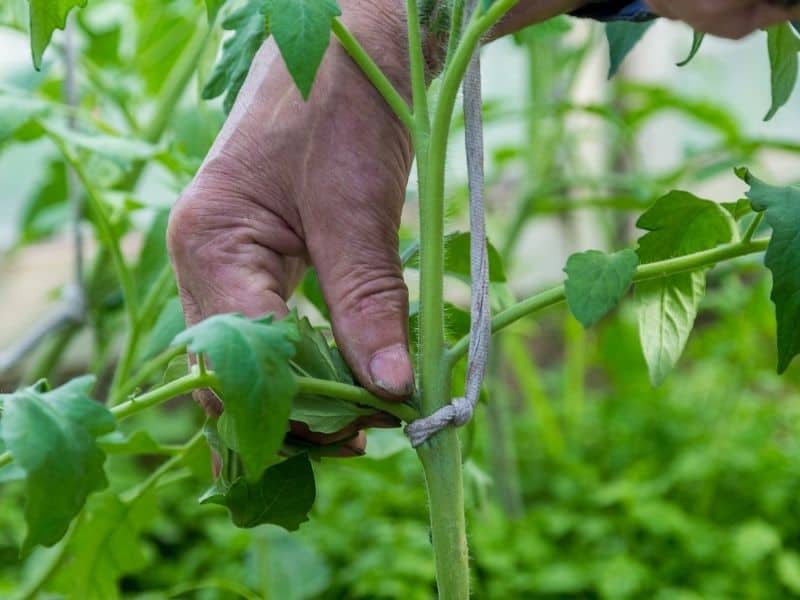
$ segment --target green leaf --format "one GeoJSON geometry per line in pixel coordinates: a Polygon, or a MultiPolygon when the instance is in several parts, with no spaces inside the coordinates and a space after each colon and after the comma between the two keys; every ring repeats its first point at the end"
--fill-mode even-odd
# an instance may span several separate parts
{"type": "Polygon", "coordinates": [[[692,46],[688,55],[687,58],[677,64],[677,66],[682,67],[688,65],[695,57],[700,49],[705,38],[705,33],[698,31],[694,31],[693,38],[692,46]]]}
{"type": "MultiPolygon", "coordinates": [[[[705,292],[705,271],[698,271],[693,273],[683,273],[651,280],[637,284],[635,294],[639,318],[640,340],[653,385],[659,385],[673,368],[682,354],[694,324],[700,302],[705,292]]],[[[709,249],[733,239],[737,232],[735,222],[727,211],[715,203],[682,191],[674,191],[659,199],[639,220],[636,226],[649,231],[639,241],[638,253],[642,263],[654,262],[709,249]]]]}
{"type": "Polygon", "coordinates": [[[0,145],[6,142],[20,129],[37,117],[43,116],[49,112],[49,108],[47,104],[32,98],[14,94],[4,94],[0,95],[0,145]]]}
{"type": "Polygon", "coordinates": [[[41,67],[43,54],[50,42],[54,29],[61,29],[65,27],[68,13],[75,7],[82,7],[86,5],[87,0],[29,0],[30,8],[30,25],[31,47],[34,64],[37,70],[41,67]]]}
{"type": "Polygon", "coordinates": [[[793,186],[782,187],[769,185],[755,177],[746,169],[738,169],[737,174],[751,187],[747,194],[755,211],[765,212],[765,218],[773,231],[765,258],[765,263],[772,273],[773,285],[771,297],[776,308],[778,359],[778,373],[784,373],[794,358],[800,351],[800,329],[797,325],[800,321],[800,188],[793,186]]]}
{"type": "Polygon", "coordinates": [[[611,22],[606,25],[606,32],[609,48],[610,63],[608,77],[610,79],[616,74],[627,56],[640,41],[654,23],[653,21],[637,22],[631,22],[619,21],[617,22],[611,22]]]}
{"type": "Polygon", "coordinates": [[[291,421],[298,421],[306,424],[311,432],[326,434],[332,434],[340,431],[360,417],[375,414],[376,410],[369,408],[362,408],[355,404],[338,399],[311,395],[298,395],[293,402],[290,417],[291,421]]]}
{"type": "MultiPolygon", "coordinates": [[[[445,264],[444,268],[446,274],[468,282],[471,278],[470,257],[470,232],[455,232],[445,236],[445,264]]],[[[490,282],[502,283],[507,281],[502,259],[496,248],[489,241],[488,248],[490,282]]],[[[405,263],[407,268],[419,269],[419,249],[418,245],[407,253],[405,263]]]]}
{"type": "Polygon", "coordinates": [[[794,551],[788,550],[780,552],[776,558],[775,569],[782,584],[795,594],[800,594],[800,554],[794,551]]]}
{"type": "Polygon", "coordinates": [[[154,494],[138,495],[127,501],[112,493],[105,493],[94,496],[90,499],[66,550],[64,561],[54,582],[55,587],[70,597],[85,600],[114,600],[121,597],[118,583],[123,576],[139,572],[147,566],[148,559],[141,535],[143,529],[153,518],[157,511],[154,494]]]}
{"type": "Polygon", "coordinates": [[[306,274],[301,285],[302,293],[305,298],[316,308],[324,319],[330,321],[330,312],[323,295],[317,272],[314,268],[310,268],[306,274]]]}
{"type": "Polygon", "coordinates": [[[639,263],[639,257],[635,251],[628,249],[610,255],[595,250],[573,255],[568,260],[565,270],[568,277],[565,283],[567,303],[574,316],[587,328],[592,327],[614,308],[629,289],[639,263]]]}
{"type": "Polygon", "coordinates": [[[82,377],[50,392],[46,392],[35,386],[2,396],[3,412],[0,424],[4,443],[18,464],[26,472],[26,502],[25,515],[28,531],[23,547],[24,554],[38,544],[49,546],[55,544],[65,533],[70,523],[82,508],[89,494],[105,487],[107,483],[103,469],[105,455],[96,442],[97,437],[115,429],[115,420],[112,414],[88,395],[94,383],[94,377],[82,377]]]}
{"type": "Polygon", "coordinates": [[[128,435],[120,431],[115,431],[107,435],[98,438],[97,442],[99,447],[108,454],[129,455],[170,455],[174,453],[171,449],[160,444],[145,430],[138,430],[128,435]]]}
{"type": "Polygon", "coordinates": [[[266,469],[259,480],[252,482],[240,477],[230,484],[221,477],[215,484],[200,500],[201,503],[211,503],[227,507],[236,526],[243,528],[250,528],[263,524],[275,524],[291,531],[295,530],[308,519],[308,513],[313,505],[316,493],[313,471],[307,454],[298,454],[266,469]]]}
{"type": "Polygon", "coordinates": [[[60,160],[53,160],[48,163],[46,174],[22,207],[19,223],[20,237],[19,242],[23,244],[32,243],[50,235],[62,228],[69,222],[69,214],[70,208],[67,202],[67,173],[65,163],[60,160]]]}
{"type": "Polygon", "coordinates": [[[172,297],[164,306],[155,323],[144,347],[143,357],[147,359],[155,356],[167,348],[175,337],[185,329],[185,324],[183,312],[179,297],[172,297]]]}
{"type": "Polygon", "coordinates": [[[779,109],[787,103],[792,94],[796,84],[798,75],[798,52],[800,52],[800,39],[787,22],[770,27],[767,31],[768,37],[768,49],[771,74],[772,106],[763,120],[768,121],[772,119],[779,109]]]}
{"type": "Polygon", "coordinates": [[[213,23],[216,19],[218,13],[221,7],[225,4],[227,0],[205,0],[207,11],[209,24],[213,23]]]}
{"type": "Polygon", "coordinates": [[[269,0],[269,10],[272,34],[280,50],[288,70],[299,89],[304,99],[308,99],[315,77],[329,43],[333,18],[342,15],[336,0],[269,0]]]}
{"type": "Polygon", "coordinates": [[[179,334],[174,341],[174,345],[187,345],[190,352],[206,354],[219,380],[218,392],[225,408],[225,413],[237,441],[244,465],[250,478],[257,478],[268,465],[274,461],[287,429],[292,400],[296,392],[296,382],[288,362],[295,354],[294,342],[298,339],[297,325],[293,319],[275,321],[269,316],[253,321],[237,315],[218,315],[206,320],[179,334]]]}
{"type": "Polygon", "coordinates": [[[202,92],[202,97],[208,101],[225,93],[224,106],[225,112],[230,112],[246,77],[255,54],[269,35],[269,19],[264,13],[265,6],[263,0],[248,0],[243,6],[229,15],[222,23],[223,29],[235,32],[224,44],[221,58],[213,71],[202,92]]]}

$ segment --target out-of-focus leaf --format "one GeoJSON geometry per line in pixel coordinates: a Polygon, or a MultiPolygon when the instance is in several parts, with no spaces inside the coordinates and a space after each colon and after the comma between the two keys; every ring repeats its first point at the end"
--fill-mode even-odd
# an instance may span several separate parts
{"type": "MultiPolygon", "coordinates": [[[[466,232],[457,232],[446,235],[445,240],[445,274],[464,280],[469,281],[471,276],[470,259],[470,234],[466,232]]],[[[507,280],[501,256],[495,247],[489,241],[488,248],[490,281],[503,283],[507,280]]],[[[405,258],[405,267],[419,269],[419,246],[409,248],[409,250],[405,258]]]]}
{"type": "MultiPolygon", "coordinates": [[[[673,368],[682,354],[694,324],[699,304],[705,292],[705,271],[697,271],[690,273],[683,273],[642,282],[636,286],[635,296],[638,308],[640,339],[653,385],[659,385],[673,368]]],[[[729,213],[714,202],[703,200],[686,192],[674,191],[659,199],[637,222],[637,226],[648,231],[639,241],[638,253],[642,264],[676,257],[711,248],[731,240],[737,233],[736,225],[729,213]]]]}
{"type": "Polygon", "coordinates": [[[609,48],[610,63],[608,75],[609,79],[613,77],[618,71],[625,59],[633,49],[641,40],[653,24],[653,21],[635,22],[617,21],[619,22],[611,22],[606,25],[606,32],[609,48]]]}
{"type": "Polygon", "coordinates": [[[113,414],[87,395],[94,384],[94,377],[82,377],[47,393],[35,386],[2,396],[3,412],[0,424],[4,443],[17,463],[26,473],[26,502],[25,515],[28,531],[23,547],[25,554],[36,545],[53,545],[60,539],[91,493],[104,488],[107,484],[103,468],[106,454],[97,446],[96,437],[114,431],[115,421],[113,414]]]}
{"type": "Polygon", "coordinates": [[[305,423],[310,431],[325,434],[331,434],[340,431],[360,417],[376,413],[374,409],[360,407],[355,404],[338,399],[312,395],[300,394],[293,401],[290,416],[291,420],[305,423]]]}
{"type": "Polygon", "coordinates": [[[769,523],[759,520],[752,520],[742,524],[733,532],[733,558],[743,567],[748,567],[761,560],[775,550],[780,547],[781,541],[780,535],[769,523]]]}
{"type": "Polygon", "coordinates": [[[779,109],[787,103],[793,92],[797,81],[798,73],[798,52],[800,52],[800,39],[787,22],[772,26],[767,30],[768,40],[768,49],[771,73],[772,104],[764,120],[768,121],[772,119],[779,109]]]}
{"type": "Polygon", "coordinates": [[[30,10],[30,23],[31,47],[34,65],[38,70],[41,66],[42,58],[45,50],[49,44],[53,33],[57,29],[64,29],[68,13],[75,7],[82,7],[86,5],[87,0],[29,0],[30,10]]]}
{"type": "Polygon", "coordinates": [[[597,251],[590,251],[573,255],[569,259],[564,270],[568,276],[565,286],[568,306],[575,317],[587,328],[594,325],[614,308],[629,289],[639,263],[639,257],[634,250],[624,250],[610,255],[597,251]]]}
{"type": "Polygon", "coordinates": [[[179,297],[172,297],[164,306],[144,346],[143,356],[145,359],[153,357],[167,348],[175,337],[185,329],[185,324],[183,312],[179,297]]]}
{"type": "Polygon", "coordinates": [[[217,315],[184,331],[175,338],[174,345],[187,345],[190,352],[206,354],[219,380],[218,392],[225,407],[225,415],[235,436],[237,449],[250,478],[258,478],[266,467],[275,461],[287,429],[292,400],[297,390],[296,382],[289,363],[295,352],[294,344],[298,337],[297,325],[293,319],[275,321],[269,316],[253,321],[237,315],[217,315]]]}
{"type": "Polygon", "coordinates": [[[15,133],[33,120],[34,118],[43,116],[48,113],[48,105],[36,99],[11,94],[3,93],[0,96],[0,145],[8,141],[15,133]]]}
{"type": "Polygon", "coordinates": [[[50,235],[62,228],[69,222],[69,216],[70,208],[67,202],[67,176],[64,161],[51,161],[48,165],[46,174],[40,185],[26,201],[21,213],[19,224],[19,241],[23,244],[32,243],[50,235]]]}
{"type": "Polygon", "coordinates": [[[115,600],[121,597],[119,583],[123,576],[141,571],[149,562],[143,549],[142,530],[153,518],[157,511],[153,494],[144,494],[127,501],[109,492],[97,495],[90,499],[66,551],[64,563],[60,568],[54,584],[57,589],[68,594],[70,598],[79,598],[87,600],[115,600]]]}
{"type": "Polygon", "coordinates": [[[778,354],[779,354],[778,370],[781,374],[788,368],[792,360],[800,351],[800,275],[800,188],[793,186],[782,187],[769,185],[755,177],[746,169],[738,169],[736,174],[752,187],[747,194],[755,211],[764,212],[766,221],[774,231],[766,253],[765,263],[772,273],[773,278],[772,299],[776,308],[778,354]]]}
{"type": "Polygon", "coordinates": [[[692,46],[688,55],[687,58],[677,64],[677,66],[682,67],[688,65],[695,57],[700,49],[705,38],[705,33],[698,31],[694,31],[693,38],[692,46]]]}
{"type": "Polygon", "coordinates": [[[330,32],[333,19],[342,14],[336,0],[269,0],[269,8],[271,32],[280,50],[288,70],[299,89],[304,99],[308,99],[317,72],[330,40],[330,32]]]}
{"type": "Polygon", "coordinates": [[[242,7],[228,16],[223,22],[222,27],[235,33],[223,44],[222,55],[202,93],[202,97],[208,101],[225,93],[224,106],[225,112],[230,112],[247,75],[254,56],[270,32],[269,18],[264,14],[265,4],[259,0],[248,0],[242,7]]]}
{"type": "Polygon", "coordinates": [[[233,522],[238,527],[249,528],[268,523],[278,525],[290,531],[295,530],[308,519],[308,513],[313,505],[316,493],[313,471],[307,454],[298,454],[266,469],[258,480],[254,481],[241,477],[230,483],[221,478],[215,484],[201,499],[201,503],[219,504],[228,508],[233,522]]]}
{"type": "Polygon", "coordinates": [[[800,554],[794,551],[789,550],[780,552],[776,559],[776,570],[781,583],[785,586],[792,592],[796,594],[800,594],[800,554]]]}
{"type": "Polygon", "coordinates": [[[114,136],[101,133],[83,133],[68,129],[60,123],[49,121],[43,125],[48,134],[58,138],[69,147],[76,149],[85,150],[106,160],[110,161],[116,166],[122,168],[129,166],[133,162],[150,158],[156,153],[157,147],[139,140],[114,136]]]}
{"type": "Polygon", "coordinates": [[[115,431],[107,435],[98,438],[97,443],[100,448],[108,454],[137,455],[147,454],[156,455],[169,455],[173,453],[171,450],[158,443],[146,430],[138,430],[128,435],[120,431],[115,431]]]}

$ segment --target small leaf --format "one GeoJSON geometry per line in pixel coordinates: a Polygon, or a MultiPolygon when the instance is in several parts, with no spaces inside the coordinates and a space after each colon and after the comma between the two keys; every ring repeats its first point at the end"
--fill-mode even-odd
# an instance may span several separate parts
{"type": "Polygon", "coordinates": [[[49,111],[48,105],[33,98],[18,95],[4,94],[0,95],[0,145],[6,142],[20,129],[36,117],[40,117],[46,115],[49,111]]]}
{"type": "Polygon", "coordinates": [[[333,18],[342,15],[336,0],[269,0],[269,10],[272,34],[280,50],[288,70],[298,87],[304,99],[308,99],[317,72],[330,41],[330,34],[333,18]]]}
{"type": "Polygon", "coordinates": [[[67,15],[74,7],[82,7],[86,5],[87,0],[29,0],[30,8],[30,23],[31,47],[34,65],[38,71],[41,66],[43,54],[50,42],[54,29],[63,29],[66,24],[67,15]]]}
{"type": "Polygon", "coordinates": [[[605,29],[609,47],[610,64],[609,68],[608,77],[610,80],[615,75],[628,55],[640,41],[654,23],[654,21],[635,22],[615,21],[607,24],[605,29]]]}
{"type": "Polygon", "coordinates": [[[85,150],[103,159],[108,160],[118,167],[125,168],[134,162],[151,158],[157,151],[157,147],[140,140],[119,137],[98,132],[88,133],[82,133],[71,130],[52,120],[42,124],[48,134],[58,138],[66,145],[75,149],[85,150]]]}
{"type": "Polygon", "coordinates": [[[1,422],[3,441],[17,463],[26,472],[26,500],[25,517],[29,530],[22,549],[24,554],[38,544],[49,546],[55,544],[65,533],[70,523],[82,508],[89,494],[105,487],[107,483],[103,469],[105,454],[97,445],[96,438],[115,429],[115,419],[108,410],[87,396],[94,383],[93,377],[82,377],[50,392],[43,391],[37,386],[27,388],[2,396],[3,412],[1,422]]]}
{"type": "Polygon", "coordinates": [[[690,52],[687,58],[677,64],[677,66],[682,67],[687,65],[694,59],[701,47],[705,37],[705,33],[698,31],[694,31],[692,47],[691,46],[690,52]]]}
{"type": "Polygon", "coordinates": [[[755,177],[746,169],[738,169],[737,174],[751,187],[747,194],[755,211],[765,212],[765,219],[773,230],[773,234],[769,244],[765,258],[765,263],[772,273],[773,285],[771,297],[776,309],[778,356],[778,373],[784,373],[800,350],[800,274],[800,188],[793,186],[782,187],[769,185],[755,177]]]}
{"type": "Polygon", "coordinates": [[[338,399],[312,395],[304,395],[300,394],[294,399],[290,416],[291,421],[298,421],[306,424],[311,432],[326,434],[332,434],[340,431],[352,423],[360,417],[375,414],[376,410],[369,408],[362,408],[355,404],[338,399]]]}
{"type": "Polygon", "coordinates": [[[772,106],[763,120],[768,121],[772,119],[779,109],[787,103],[791,96],[796,85],[798,74],[798,52],[800,52],[800,39],[787,22],[772,26],[767,30],[768,38],[768,49],[771,74],[772,106]]]}
{"type": "MultiPolygon", "coordinates": [[[[640,340],[653,385],[659,385],[673,368],[682,354],[694,324],[700,302],[705,292],[705,271],[698,271],[693,273],[683,273],[655,279],[637,284],[635,294],[639,318],[640,340]]],[[[738,233],[735,222],[729,213],[714,202],[704,200],[686,192],[673,191],[658,200],[637,222],[637,226],[648,231],[639,241],[638,253],[642,264],[677,257],[712,248],[733,239],[738,233]]]]}
{"type": "Polygon", "coordinates": [[[244,465],[250,478],[257,478],[268,465],[275,460],[287,429],[292,400],[296,392],[296,383],[288,362],[295,354],[294,344],[298,337],[297,325],[292,318],[274,322],[271,315],[254,321],[237,315],[218,315],[204,321],[179,334],[174,340],[173,345],[187,345],[190,352],[206,354],[219,380],[218,391],[225,408],[225,413],[237,441],[244,465]]]}
{"type": "Polygon", "coordinates": [[[112,493],[108,492],[94,496],[90,499],[66,550],[63,563],[57,572],[54,583],[55,588],[65,593],[70,598],[79,598],[83,600],[112,600],[120,597],[119,584],[123,576],[139,572],[147,566],[148,558],[141,535],[143,530],[157,512],[154,494],[138,495],[127,501],[112,493]]]}
{"type": "MultiPolygon", "coordinates": [[[[466,232],[455,232],[445,236],[445,264],[444,268],[446,274],[468,282],[471,278],[470,259],[470,234],[466,232]]],[[[488,242],[489,272],[491,282],[502,283],[507,281],[502,259],[499,252],[492,244],[488,242]]],[[[405,261],[405,267],[419,269],[419,247],[415,246],[408,254],[405,261]]]]}
{"type": "Polygon", "coordinates": [[[200,499],[200,503],[210,503],[224,506],[229,509],[233,523],[240,528],[250,528],[263,524],[276,524],[292,532],[308,519],[308,513],[313,505],[316,493],[313,471],[307,454],[298,454],[266,469],[259,480],[252,482],[240,477],[228,485],[222,478],[200,499]]]}
{"type": "Polygon", "coordinates": [[[179,297],[172,297],[164,306],[158,318],[153,326],[147,341],[144,346],[143,358],[147,359],[155,356],[167,348],[175,337],[185,329],[185,324],[183,312],[179,297]]]}
{"type": "Polygon", "coordinates": [[[222,23],[223,29],[235,32],[224,44],[221,57],[202,91],[202,99],[211,100],[225,93],[223,106],[226,113],[231,110],[246,77],[255,54],[269,35],[269,21],[264,12],[265,5],[262,0],[248,0],[243,6],[229,15],[222,23]]]}
{"type": "Polygon", "coordinates": [[[128,435],[120,431],[115,431],[107,435],[98,438],[97,443],[100,448],[108,454],[127,455],[170,455],[173,453],[171,449],[160,444],[145,430],[138,430],[128,435]]]}
{"type": "Polygon", "coordinates": [[[614,308],[629,289],[639,263],[639,257],[635,251],[628,249],[610,255],[597,251],[590,251],[573,255],[569,258],[565,271],[569,277],[565,283],[567,303],[574,316],[587,328],[592,327],[614,308]]]}

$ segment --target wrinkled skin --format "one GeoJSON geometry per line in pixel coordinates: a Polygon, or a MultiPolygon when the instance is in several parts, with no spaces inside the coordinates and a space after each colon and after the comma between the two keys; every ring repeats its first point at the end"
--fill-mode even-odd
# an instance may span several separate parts
{"type": "MultiPolygon", "coordinates": [[[[238,312],[254,318],[270,312],[286,315],[286,302],[308,265],[315,265],[331,313],[334,336],[361,385],[386,399],[401,401],[414,391],[414,379],[407,338],[408,299],[398,255],[398,228],[413,152],[407,131],[337,43],[333,40],[307,103],[301,99],[272,41],[267,41],[258,53],[237,102],[197,176],[180,198],[171,216],[168,241],[186,317],[190,325],[217,313],[238,312]]],[[[404,14],[402,0],[342,0],[343,20],[406,98],[410,96],[404,14]]],[[[800,14],[750,0],[652,0],[653,8],[667,17],[685,20],[693,27],[735,39],[759,28],[800,14]]],[[[574,0],[523,0],[491,35],[496,37],[576,8],[582,3],[574,0]]],[[[345,439],[342,455],[362,455],[365,442],[361,427],[397,425],[392,417],[381,417],[360,422],[332,437],[310,434],[302,424],[293,424],[291,432],[321,444],[345,439]]],[[[209,391],[198,396],[207,411],[218,414],[222,407],[209,391]]],[[[440,53],[431,51],[440,40],[430,39],[426,45],[432,63],[440,53]]]]}

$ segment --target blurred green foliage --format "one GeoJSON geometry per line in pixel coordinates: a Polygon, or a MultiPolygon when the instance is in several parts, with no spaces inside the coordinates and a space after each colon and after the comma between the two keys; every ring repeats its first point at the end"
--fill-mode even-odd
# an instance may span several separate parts
{"type": "MultiPolygon", "coordinates": [[[[588,334],[562,309],[552,311],[535,324],[520,324],[498,339],[488,395],[473,426],[463,430],[475,598],[655,598],[663,600],[800,597],[800,377],[795,366],[783,379],[775,375],[774,312],[769,300],[769,275],[742,267],[712,271],[696,330],[676,371],[658,390],[651,387],[638,340],[635,314],[629,302],[588,334]]],[[[211,466],[205,447],[193,448],[180,468],[143,493],[130,493],[165,460],[155,453],[110,456],[111,487],[92,499],[72,546],[17,554],[24,536],[22,486],[10,480],[0,496],[0,597],[79,595],[69,582],[92,580],[97,597],[229,599],[428,599],[435,594],[423,480],[415,457],[398,431],[371,432],[368,457],[316,465],[318,488],[312,519],[293,535],[270,526],[238,531],[222,507],[198,504],[197,498],[211,483],[211,466]]],[[[672,187],[701,185],[739,164],[760,164],[767,153],[799,154],[800,140],[756,135],[722,104],[652,83],[616,81],[608,100],[577,104],[571,94],[601,37],[599,32],[568,36],[570,22],[557,20],[518,35],[515,51],[525,60],[527,93],[522,110],[488,97],[486,116],[489,127],[510,122],[519,126],[519,140],[494,147],[491,154],[492,208],[490,228],[510,282],[529,269],[522,240],[531,225],[547,221],[570,238],[575,210],[588,208],[605,244],[613,250],[629,245],[631,219],[672,187]],[[646,169],[635,140],[667,113],[704,132],[705,142],[685,149],[679,163],[658,171],[646,169]],[[605,150],[599,167],[583,160],[584,129],[571,125],[576,115],[599,125],[605,150]]],[[[118,191],[115,224],[131,232],[150,230],[136,279],[151,280],[165,262],[163,198],[176,195],[198,166],[222,122],[222,107],[199,100],[221,42],[218,30],[207,31],[205,7],[197,0],[166,2],[96,0],[76,17],[81,42],[79,115],[84,129],[159,145],[140,186],[128,187],[122,173],[106,160],[89,165],[103,186],[118,191]],[[188,78],[179,66],[192,58],[188,78]],[[166,97],[166,121],[158,121],[166,97]]],[[[67,185],[63,160],[43,149],[40,177],[20,214],[18,247],[64,231],[67,185]]],[[[91,281],[95,348],[92,370],[103,373],[121,319],[117,290],[100,269],[91,281]]],[[[41,75],[24,68],[4,79],[1,97],[21,95],[60,106],[64,76],[57,44],[47,54],[41,75]]],[[[164,446],[185,443],[203,420],[188,399],[137,419],[164,446]]],[[[0,15],[11,30],[23,26],[21,1],[0,5],[0,15]]],[[[4,149],[10,154],[41,134],[23,126],[4,149]]],[[[461,223],[465,191],[455,185],[450,204],[452,221],[461,223]]],[[[518,289],[498,281],[494,299],[499,306],[518,289]]],[[[58,380],[58,360],[50,360],[48,375],[58,380]]]]}

